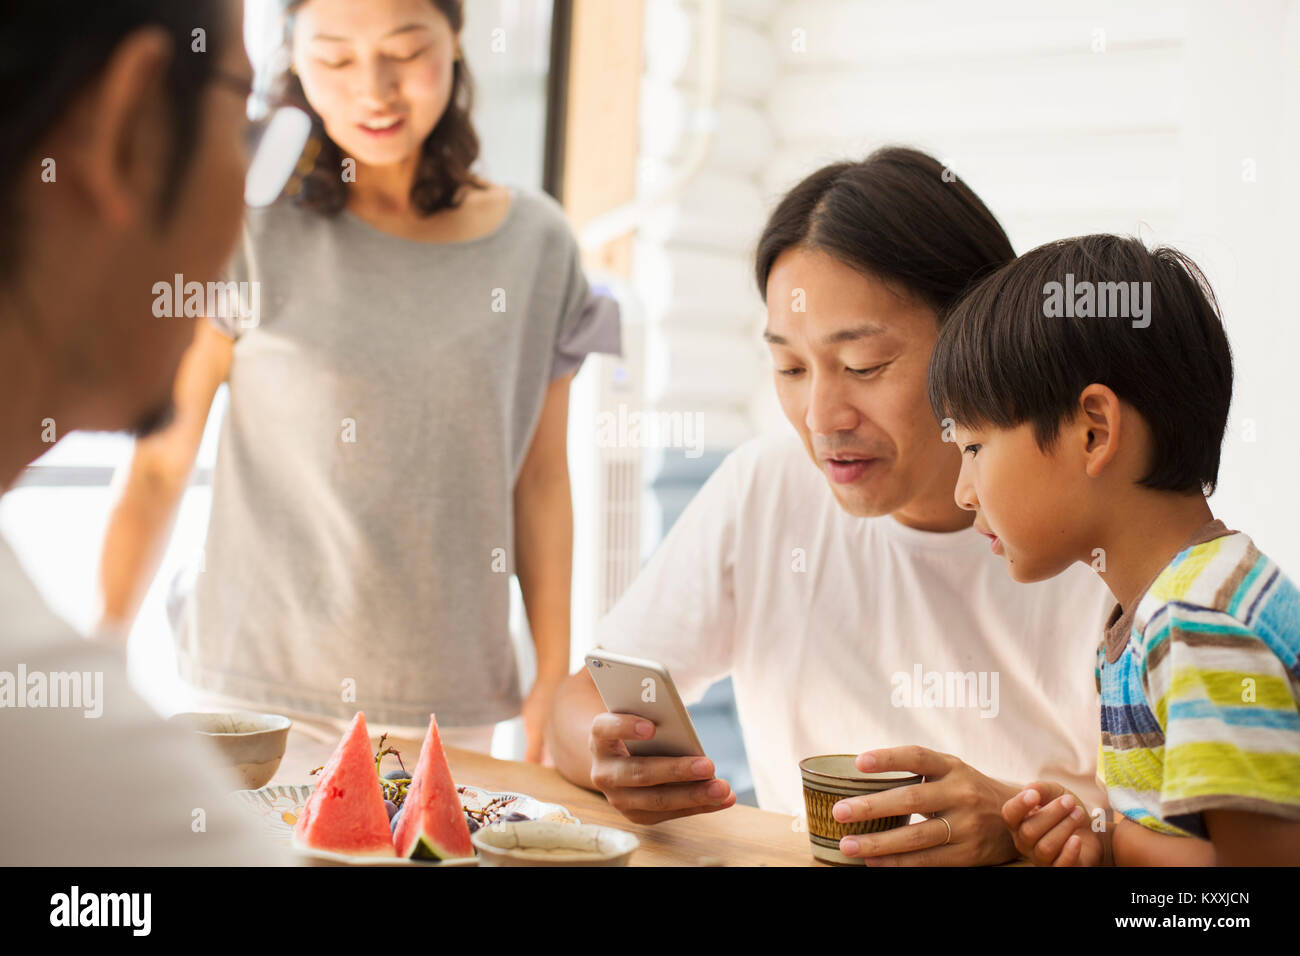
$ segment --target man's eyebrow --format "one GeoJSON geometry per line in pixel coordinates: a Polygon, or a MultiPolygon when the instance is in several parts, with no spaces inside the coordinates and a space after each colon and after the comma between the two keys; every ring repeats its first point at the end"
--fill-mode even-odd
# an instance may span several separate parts
{"type": "Polygon", "coordinates": [[[886,330],[884,326],[874,323],[865,323],[854,327],[837,331],[826,337],[822,342],[826,345],[838,344],[854,341],[876,335],[883,334],[886,330]]]}
{"type": "MultiPolygon", "coordinates": [[[[888,330],[884,326],[873,323],[864,323],[864,324],[832,333],[823,340],[824,345],[841,344],[884,333],[888,330]]],[[[788,346],[789,342],[783,337],[764,329],[763,337],[766,342],[776,345],[788,346]]]]}
{"type": "MultiPolygon", "coordinates": [[[[397,35],[420,30],[427,30],[430,28],[423,24],[413,23],[397,28],[380,38],[385,39],[397,35]]],[[[312,41],[341,42],[348,42],[351,38],[347,37],[335,36],[323,34],[317,34],[312,37],[312,41]]]]}

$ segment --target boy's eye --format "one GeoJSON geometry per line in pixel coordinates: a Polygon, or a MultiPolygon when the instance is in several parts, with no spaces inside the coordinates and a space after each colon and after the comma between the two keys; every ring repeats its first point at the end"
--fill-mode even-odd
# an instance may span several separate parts
{"type": "Polygon", "coordinates": [[[799,374],[804,370],[800,367],[793,367],[791,368],[777,369],[778,374],[788,377],[793,377],[799,374]]]}
{"type": "Polygon", "coordinates": [[[847,370],[853,374],[864,377],[869,375],[879,370],[885,366],[883,365],[878,365],[873,367],[862,369],[848,368],[847,370]]]}
{"type": "Polygon", "coordinates": [[[969,452],[973,458],[982,446],[981,444],[975,443],[964,445],[963,448],[963,453],[969,452]]]}
{"type": "Polygon", "coordinates": [[[317,62],[326,68],[331,69],[337,69],[346,66],[352,61],[344,59],[333,61],[318,58],[317,62]]]}

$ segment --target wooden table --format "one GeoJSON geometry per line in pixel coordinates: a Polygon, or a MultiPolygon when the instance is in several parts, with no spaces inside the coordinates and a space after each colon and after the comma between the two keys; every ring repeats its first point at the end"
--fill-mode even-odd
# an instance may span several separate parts
{"type": "MultiPolygon", "coordinates": [[[[629,861],[635,866],[686,866],[709,865],[759,866],[825,866],[812,857],[807,832],[795,829],[798,818],[738,804],[725,810],[695,815],[650,826],[632,823],[607,804],[603,796],[568,783],[554,768],[529,763],[498,760],[476,752],[449,747],[446,751],[453,778],[458,784],[525,793],[540,800],[562,805],[582,822],[610,826],[635,834],[641,844],[629,861]]],[[[312,781],[309,771],[326,763],[334,747],[299,732],[296,727],[291,730],[284,758],[272,784],[300,784],[312,781]]],[[[400,751],[406,767],[414,768],[422,741],[389,737],[385,744],[400,751]]]]}

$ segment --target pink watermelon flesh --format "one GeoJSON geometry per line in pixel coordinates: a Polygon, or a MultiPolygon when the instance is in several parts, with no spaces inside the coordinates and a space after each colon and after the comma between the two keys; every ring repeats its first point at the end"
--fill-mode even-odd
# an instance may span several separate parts
{"type": "Polygon", "coordinates": [[[295,838],[301,844],[316,849],[357,856],[395,856],[388,818],[380,788],[377,784],[375,762],[363,713],[359,711],[319,776],[319,782],[309,798],[295,826],[295,838]]]}
{"type": "Polygon", "coordinates": [[[447,860],[475,856],[460,796],[455,787],[441,742],[435,716],[431,715],[429,730],[422,745],[418,763],[402,806],[402,817],[393,836],[398,856],[406,858],[447,860]]]}

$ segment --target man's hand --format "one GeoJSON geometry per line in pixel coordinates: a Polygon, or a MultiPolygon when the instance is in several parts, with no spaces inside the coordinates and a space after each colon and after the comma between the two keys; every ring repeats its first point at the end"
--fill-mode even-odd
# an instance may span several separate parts
{"type": "Polygon", "coordinates": [[[623,740],[645,740],[653,737],[655,730],[653,722],[636,716],[608,713],[596,714],[592,723],[589,742],[592,758],[591,781],[630,822],[652,824],[679,817],[725,809],[734,805],[737,799],[726,780],[714,779],[714,764],[706,757],[632,757],[623,740]]]}
{"type": "Polygon", "coordinates": [[[836,804],[832,811],[836,820],[850,822],[918,813],[931,818],[883,832],[843,837],[839,848],[846,856],[864,857],[868,866],[965,865],[994,865],[1015,859],[1016,851],[1001,815],[1001,808],[1015,790],[976,771],[957,758],[915,745],[865,752],[857,757],[857,767],[864,772],[903,771],[923,775],[925,782],[862,797],[849,797],[836,804]]]}
{"type": "Polygon", "coordinates": [[[1107,855],[1104,836],[1092,830],[1089,814],[1077,797],[1058,784],[1051,782],[1033,782],[1002,806],[1002,817],[1019,852],[1038,866],[1096,866],[1105,864],[1107,855]]]}

